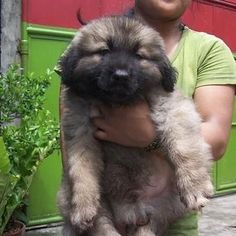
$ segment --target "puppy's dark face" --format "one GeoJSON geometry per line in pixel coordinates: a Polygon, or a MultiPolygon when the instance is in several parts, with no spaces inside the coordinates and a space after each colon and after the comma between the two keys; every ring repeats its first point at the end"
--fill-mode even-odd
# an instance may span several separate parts
{"type": "Polygon", "coordinates": [[[124,17],[108,17],[93,22],[83,27],[74,39],[70,48],[61,61],[63,83],[75,92],[81,97],[96,99],[108,104],[129,104],[137,100],[145,97],[151,89],[160,87],[167,92],[172,92],[174,87],[175,79],[175,72],[164,53],[161,38],[157,32],[135,20],[124,17]]]}

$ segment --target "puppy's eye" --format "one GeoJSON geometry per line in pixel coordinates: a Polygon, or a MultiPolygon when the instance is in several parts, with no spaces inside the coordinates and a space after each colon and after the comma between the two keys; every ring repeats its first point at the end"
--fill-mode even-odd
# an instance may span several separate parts
{"type": "Polygon", "coordinates": [[[109,53],[111,51],[107,48],[103,48],[105,49],[102,49],[98,51],[96,52],[101,55],[105,55],[109,53]]]}
{"type": "Polygon", "coordinates": [[[150,54],[148,50],[146,48],[142,47],[137,51],[136,50],[136,55],[139,59],[143,59],[148,60],[150,59],[150,54]]]}
{"type": "Polygon", "coordinates": [[[140,60],[144,59],[146,58],[142,55],[138,53],[136,53],[136,58],[140,60]]]}

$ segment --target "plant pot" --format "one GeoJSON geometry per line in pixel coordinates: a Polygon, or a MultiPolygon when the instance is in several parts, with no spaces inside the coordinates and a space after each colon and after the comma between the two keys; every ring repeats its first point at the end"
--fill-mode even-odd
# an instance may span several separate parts
{"type": "Polygon", "coordinates": [[[25,224],[19,221],[15,221],[11,223],[7,230],[7,231],[4,232],[3,236],[24,236],[25,234],[25,224]]]}

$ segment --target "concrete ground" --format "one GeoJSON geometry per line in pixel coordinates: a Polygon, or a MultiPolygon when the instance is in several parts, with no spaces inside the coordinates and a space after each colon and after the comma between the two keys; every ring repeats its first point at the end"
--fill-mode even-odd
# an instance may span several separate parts
{"type": "Polygon", "coordinates": [[[231,194],[233,195],[228,195],[220,197],[213,198],[207,206],[203,209],[203,213],[199,221],[200,236],[236,236],[236,194],[231,194]]]}
{"type": "MultiPolygon", "coordinates": [[[[199,221],[199,236],[236,236],[236,193],[234,194],[218,197],[211,199],[210,203],[204,209],[199,221]]],[[[62,236],[61,229],[62,227],[59,225],[52,225],[47,227],[39,229],[32,229],[27,231],[26,236],[62,236]]]]}

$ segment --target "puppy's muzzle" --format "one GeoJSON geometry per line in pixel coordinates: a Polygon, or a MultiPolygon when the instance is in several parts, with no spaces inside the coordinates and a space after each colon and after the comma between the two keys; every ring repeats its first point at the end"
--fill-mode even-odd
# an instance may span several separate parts
{"type": "Polygon", "coordinates": [[[127,70],[119,69],[117,69],[112,75],[112,80],[115,81],[123,81],[128,79],[130,75],[129,74],[127,70]]]}
{"type": "Polygon", "coordinates": [[[129,84],[130,73],[125,69],[114,69],[116,70],[112,70],[106,74],[103,74],[98,81],[98,87],[105,91],[109,92],[120,91],[129,88],[130,85],[129,84]]]}

